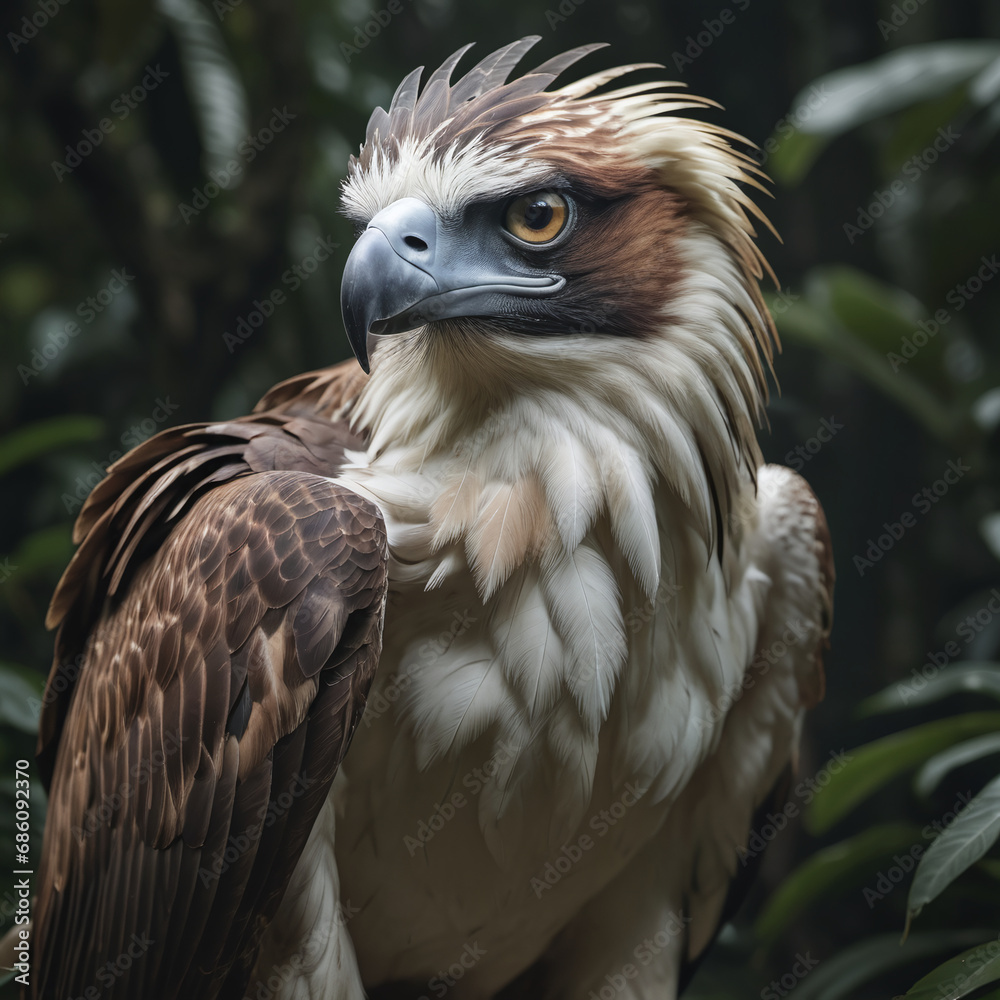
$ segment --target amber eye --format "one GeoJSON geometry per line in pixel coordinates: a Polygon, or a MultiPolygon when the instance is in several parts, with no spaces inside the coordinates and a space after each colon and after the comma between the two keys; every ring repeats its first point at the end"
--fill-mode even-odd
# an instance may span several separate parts
{"type": "Polygon", "coordinates": [[[526,242],[538,244],[551,241],[563,230],[570,216],[566,200],[560,195],[551,191],[541,191],[522,196],[513,201],[508,208],[505,217],[505,226],[510,233],[526,242]]]}

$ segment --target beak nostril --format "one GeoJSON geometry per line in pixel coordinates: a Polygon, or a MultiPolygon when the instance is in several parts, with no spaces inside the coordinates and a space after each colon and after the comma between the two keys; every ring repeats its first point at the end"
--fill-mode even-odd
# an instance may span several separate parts
{"type": "Polygon", "coordinates": [[[413,235],[408,235],[403,239],[406,245],[418,251],[425,251],[428,249],[428,245],[425,241],[418,237],[413,235]]]}

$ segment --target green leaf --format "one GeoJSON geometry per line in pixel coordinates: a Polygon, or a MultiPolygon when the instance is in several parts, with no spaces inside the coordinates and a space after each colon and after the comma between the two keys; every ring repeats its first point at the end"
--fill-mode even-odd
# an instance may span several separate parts
{"type": "Polygon", "coordinates": [[[881,150],[880,157],[883,173],[887,179],[898,176],[903,170],[904,165],[915,155],[922,154],[938,137],[938,129],[946,128],[959,117],[968,100],[966,87],[960,86],[950,90],[937,97],[921,102],[905,111],[896,119],[893,134],[881,150]]]}
{"type": "Polygon", "coordinates": [[[954,769],[991,754],[1000,753],[1000,733],[992,733],[963,742],[936,755],[924,764],[914,779],[914,791],[918,796],[927,797],[947,774],[954,769]]]}
{"type": "Polygon", "coordinates": [[[799,914],[829,894],[854,889],[862,881],[868,878],[881,861],[895,852],[908,849],[921,838],[920,828],[910,824],[893,823],[872,827],[857,835],[816,852],[805,861],[783,881],[769,898],[755,924],[755,933],[765,948],[771,947],[799,914]]]}
{"type": "Polygon", "coordinates": [[[766,162],[766,169],[774,179],[790,186],[799,182],[808,172],[828,143],[824,136],[810,135],[796,130],[782,137],[775,134],[769,137],[778,143],[766,162]]]}
{"type": "Polygon", "coordinates": [[[44,689],[44,678],[36,672],[4,663],[0,663],[0,723],[7,724],[18,730],[32,734],[37,732],[39,715],[44,689]]]}
{"type": "Polygon", "coordinates": [[[818,290],[827,296],[832,312],[841,323],[867,345],[885,355],[886,351],[898,350],[901,338],[912,333],[918,321],[926,317],[925,311],[919,301],[905,291],[876,280],[858,269],[847,266],[830,266],[818,272],[824,279],[818,290]]]}
{"type": "Polygon", "coordinates": [[[980,521],[979,528],[981,536],[989,549],[996,559],[1000,559],[1000,512],[992,512],[983,517],[980,521]]]}
{"type": "MultiPolygon", "coordinates": [[[[835,312],[835,277],[849,269],[842,268],[814,268],[807,276],[804,296],[797,296],[790,302],[771,299],[769,304],[774,314],[781,337],[818,350],[825,356],[842,361],[869,381],[939,439],[958,448],[959,415],[951,411],[936,395],[906,370],[893,371],[885,352],[876,350],[864,340],[864,334],[870,327],[867,323],[860,327],[860,337],[835,312]]],[[[840,297],[841,316],[849,316],[840,297]]],[[[863,278],[864,287],[870,288],[873,282],[863,278]]]]}
{"type": "Polygon", "coordinates": [[[906,1000],[958,1000],[979,987],[1000,980],[1000,946],[995,939],[972,948],[937,967],[916,983],[905,995],[906,1000]]]}
{"type": "Polygon", "coordinates": [[[969,89],[969,97],[979,105],[988,105],[1000,100],[1000,56],[976,76],[969,89]]]}
{"type": "Polygon", "coordinates": [[[154,0],[99,0],[97,5],[100,17],[99,42],[99,49],[101,56],[106,63],[113,65],[134,52],[136,40],[156,17],[156,6],[154,0]]]}
{"type": "Polygon", "coordinates": [[[1000,700],[1000,664],[989,661],[967,661],[949,666],[927,679],[914,670],[908,679],[897,682],[863,701],[858,709],[858,714],[864,716],[926,705],[955,694],[964,693],[982,694],[1000,700]]]}
{"type": "Polygon", "coordinates": [[[52,273],[46,268],[29,263],[11,263],[0,271],[0,308],[18,318],[26,318],[35,314],[51,300],[53,293],[52,273]]]}
{"type": "Polygon", "coordinates": [[[859,986],[892,969],[916,961],[924,957],[969,946],[989,935],[990,931],[974,930],[970,931],[936,931],[913,935],[902,946],[896,933],[866,938],[859,943],[846,948],[831,958],[825,960],[795,989],[794,1000],[838,1000],[856,997],[859,986]]]}
{"type": "Polygon", "coordinates": [[[935,899],[949,885],[987,852],[1000,836],[1000,777],[997,777],[982,789],[932,843],[919,862],[908,897],[908,919],[917,916],[925,905],[935,899]]]}
{"type": "Polygon", "coordinates": [[[1000,55],[1000,43],[995,41],[959,40],[906,47],[870,62],[838,70],[819,78],[793,100],[792,107],[807,106],[811,95],[815,106],[810,115],[801,117],[797,125],[803,133],[833,137],[867,122],[910,106],[920,101],[938,97],[946,91],[970,80],[1000,55]]]}
{"type": "Polygon", "coordinates": [[[1000,729],[1000,711],[965,714],[934,721],[893,734],[853,750],[839,772],[829,774],[829,784],[819,790],[805,814],[806,827],[814,834],[822,833],[850,812],[861,802],[895,777],[959,741],[1000,729]]]}
{"type": "Polygon", "coordinates": [[[5,474],[20,465],[31,461],[43,455],[67,446],[99,439],[104,430],[104,422],[98,418],[86,416],[63,416],[36,422],[9,434],[0,440],[0,475],[5,474]]]}
{"type": "Polygon", "coordinates": [[[61,571],[72,556],[75,547],[72,538],[72,525],[67,522],[36,531],[29,535],[15,551],[9,561],[18,572],[27,576],[37,575],[49,571],[61,571]]]}
{"type": "MultiPolygon", "coordinates": [[[[206,169],[221,169],[237,155],[238,146],[250,130],[250,120],[244,84],[234,63],[216,18],[209,17],[204,7],[195,0],[160,0],[158,10],[169,24],[178,46],[183,73],[206,158],[206,169]]],[[[243,179],[242,171],[232,186],[236,187],[243,179]]]]}

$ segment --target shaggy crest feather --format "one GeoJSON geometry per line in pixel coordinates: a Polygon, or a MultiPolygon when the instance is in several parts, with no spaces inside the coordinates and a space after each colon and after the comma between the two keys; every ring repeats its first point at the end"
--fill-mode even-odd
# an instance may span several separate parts
{"type": "Polygon", "coordinates": [[[664,186],[677,190],[691,206],[694,216],[708,225],[730,249],[743,274],[748,306],[740,326],[752,341],[746,345],[758,399],[746,399],[755,412],[768,393],[758,348],[771,365],[777,334],[756,282],[766,273],[777,282],[755,239],[754,219],[775,232],[764,214],[743,189],[744,185],[766,193],[766,176],[750,156],[730,146],[731,140],[752,147],[751,141],[718,125],[678,116],[679,111],[720,107],[710,99],[669,89],[686,87],[684,83],[659,81],[637,84],[602,93],[595,92],[611,81],[638,70],[664,68],[657,63],[639,63],[605,69],[554,90],[546,90],[562,72],[603,45],[583,46],[551,59],[511,83],[506,82],[515,64],[540,38],[532,35],[490,54],[454,84],[449,83],[455,66],[470,46],[458,50],[430,77],[422,92],[416,90],[421,70],[414,71],[401,84],[387,113],[379,108],[372,115],[360,154],[351,158],[344,194],[345,211],[359,218],[369,218],[379,206],[371,202],[365,180],[377,176],[384,186],[394,171],[412,183],[421,172],[444,205],[456,203],[446,193],[449,186],[464,197],[466,176],[483,178],[484,167],[499,192],[508,183],[528,185],[553,146],[568,158],[600,156],[607,143],[595,144],[594,138],[604,132],[613,141],[613,156],[623,155],[656,171],[664,186]],[[433,167],[447,162],[447,184],[433,167]],[[404,171],[397,169],[408,161],[415,161],[404,171]]]}

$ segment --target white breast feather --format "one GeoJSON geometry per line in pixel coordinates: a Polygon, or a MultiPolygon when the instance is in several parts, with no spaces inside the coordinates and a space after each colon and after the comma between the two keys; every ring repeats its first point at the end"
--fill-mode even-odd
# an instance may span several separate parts
{"type": "MultiPolygon", "coordinates": [[[[557,791],[572,817],[589,801],[598,734],[618,697],[628,715],[613,761],[615,775],[642,778],[654,799],[673,796],[717,739],[717,726],[698,725],[746,663],[756,631],[741,616],[729,634],[726,590],[719,575],[705,572],[716,527],[705,464],[739,471],[734,445],[718,392],[739,393],[739,373],[712,383],[690,346],[697,338],[700,352],[731,351],[716,367],[736,370],[747,363],[724,329],[743,303],[739,271],[715,239],[695,226],[682,243],[693,274],[671,309],[686,321],[657,338],[633,342],[625,352],[615,337],[589,337],[586,352],[575,349],[570,338],[512,338],[454,345],[454,382],[438,346],[401,334],[381,346],[377,372],[359,402],[357,419],[372,435],[368,459],[343,474],[386,510],[396,586],[403,601],[420,603],[413,589],[463,596],[479,623],[430,662],[420,664],[399,709],[422,769],[488,735],[492,746],[519,746],[485,793],[479,809],[509,811],[513,786],[538,778],[557,791]],[[698,591],[658,601],[661,584],[685,586],[698,579],[698,591]],[[491,385],[468,386],[470,371],[491,372],[491,385]]],[[[431,616],[423,627],[431,635],[442,624],[431,616]]],[[[407,620],[421,633],[417,611],[407,620]]]]}
{"type": "Polygon", "coordinates": [[[514,687],[524,707],[524,713],[529,724],[534,724],[550,709],[560,692],[566,651],[558,632],[553,627],[552,613],[546,601],[541,584],[539,567],[535,565],[522,568],[497,597],[490,623],[493,645],[500,651],[505,679],[514,687]]]}

